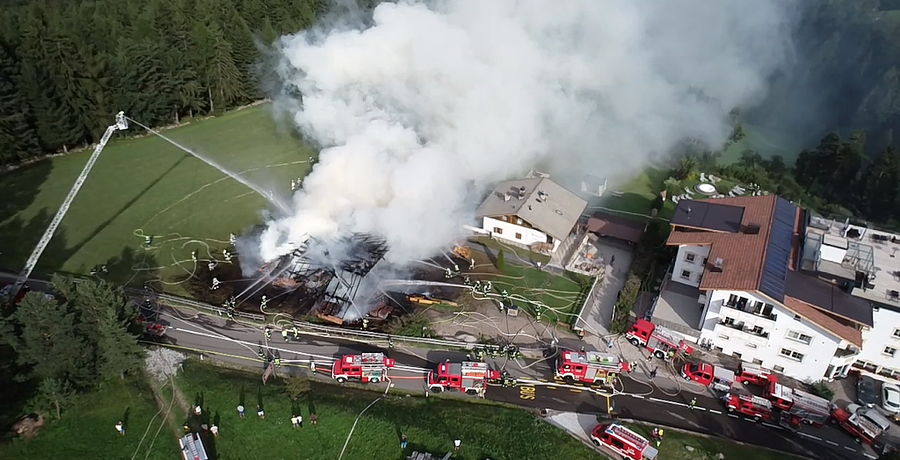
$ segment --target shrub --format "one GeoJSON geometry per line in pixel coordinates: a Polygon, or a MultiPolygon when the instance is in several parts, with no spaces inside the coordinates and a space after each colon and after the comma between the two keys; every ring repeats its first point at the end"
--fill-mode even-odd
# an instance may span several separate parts
{"type": "Polygon", "coordinates": [[[827,385],[825,381],[821,380],[815,382],[810,385],[810,392],[818,396],[831,401],[834,397],[834,391],[830,389],[827,385]]]}

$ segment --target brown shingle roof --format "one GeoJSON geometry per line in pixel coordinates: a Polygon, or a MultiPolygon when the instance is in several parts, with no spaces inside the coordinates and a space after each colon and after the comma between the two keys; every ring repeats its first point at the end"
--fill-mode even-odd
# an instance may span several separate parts
{"type": "Polygon", "coordinates": [[[816,324],[859,347],[862,347],[862,339],[861,332],[855,328],[844,324],[840,322],[818,308],[810,304],[790,296],[785,296],[784,301],[784,305],[802,317],[816,324]]]}
{"type": "Polygon", "coordinates": [[[667,241],[668,245],[674,246],[686,244],[711,246],[708,263],[699,288],[703,290],[728,289],[733,290],[755,291],[759,289],[763,263],[765,258],[768,238],[774,213],[777,195],[751,197],[733,197],[711,200],[698,201],[714,201],[718,204],[743,207],[744,211],[741,225],[757,224],[760,228],[758,234],[709,232],[675,226],[667,241]],[[724,268],[720,271],[710,269],[718,257],[724,261],[724,268]]]}
{"type": "Polygon", "coordinates": [[[597,212],[593,216],[589,218],[587,223],[588,231],[604,236],[610,236],[637,244],[641,241],[647,227],[646,223],[636,221],[601,212],[597,212]]]}

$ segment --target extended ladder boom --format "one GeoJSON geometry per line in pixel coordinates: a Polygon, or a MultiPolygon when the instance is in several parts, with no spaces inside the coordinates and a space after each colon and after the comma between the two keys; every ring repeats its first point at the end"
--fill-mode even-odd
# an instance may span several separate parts
{"type": "Polygon", "coordinates": [[[13,288],[11,299],[15,299],[21,288],[30,276],[38,261],[67,212],[70,206],[92,169],[102,151],[116,130],[126,130],[128,126],[124,112],[119,112],[116,116],[116,123],[108,127],[96,148],[81,172],[56,214],[27,261],[13,288]]]}

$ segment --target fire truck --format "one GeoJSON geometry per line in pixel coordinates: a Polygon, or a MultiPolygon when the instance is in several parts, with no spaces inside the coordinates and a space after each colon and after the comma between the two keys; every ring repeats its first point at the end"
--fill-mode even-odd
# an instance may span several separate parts
{"type": "Polygon", "coordinates": [[[630,365],[615,355],[590,351],[586,352],[579,352],[568,350],[561,351],[557,360],[557,369],[555,373],[556,378],[565,380],[569,384],[580,382],[591,384],[602,384],[611,385],[621,371],[630,371],[630,365]]]}
{"type": "Polygon", "coordinates": [[[673,353],[693,354],[693,350],[691,346],[675,332],[661,326],[657,326],[651,322],[643,319],[638,319],[626,334],[626,338],[635,346],[643,346],[655,356],[660,359],[667,359],[673,353]]]}
{"type": "Polygon", "coordinates": [[[633,460],[656,460],[658,455],[657,449],[650,445],[649,441],[644,438],[633,431],[619,424],[602,424],[595,427],[590,436],[592,442],[597,446],[603,446],[621,455],[626,459],[633,460]]]}
{"type": "Polygon", "coordinates": [[[735,375],[736,381],[746,385],[766,386],[772,381],[777,381],[777,376],[770,371],[757,364],[742,362],[737,373],[735,375]]]}
{"type": "Polygon", "coordinates": [[[774,381],[770,383],[765,395],[775,407],[783,411],[799,418],[802,423],[818,427],[823,424],[830,418],[833,406],[828,400],[803,391],[788,387],[774,381]]]}
{"type": "Polygon", "coordinates": [[[435,393],[445,391],[461,391],[471,395],[485,392],[487,380],[494,381],[498,380],[502,377],[498,371],[489,369],[487,363],[466,361],[459,363],[444,362],[439,365],[437,370],[430,371],[427,380],[429,390],[435,393]]]}
{"type": "Polygon", "coordinates": [[[863,408],[855,404],[851,404],[845,409],[836,408],[832,415],[835,422],[856,438],[856,441],[871,444],[873,440],[888,430],[892,423],[873,409],[863,408]]]}
{"type": "Polygon", "coordinates": [[[386,379],[387,375],[387,369],[395,366],[395,360],[385,357],[383,353],[364,353],[356,355],[345,355],[339,360],[334,362],[332,370],[332,376],[338,383],[343,383],[349,380],[365,383],[377,383],[386,379]]]}
{"type": "Polygon", "coordinates": [[[733,388],[725,397],[728,412],[737,412],[755,419],[765,421],[771,417],[773,405],[768,399],[748,393],[737,388],[733,388]]]}
{"type": "Polygon", "coordinates": [[[730,390],[735,379],[735,375],[733,371],[706,363],[700,362],[698,363],[686,363],[681,370],[681,374],[684,379],[693,381],[717,391],[726,392],[730,390]]]}

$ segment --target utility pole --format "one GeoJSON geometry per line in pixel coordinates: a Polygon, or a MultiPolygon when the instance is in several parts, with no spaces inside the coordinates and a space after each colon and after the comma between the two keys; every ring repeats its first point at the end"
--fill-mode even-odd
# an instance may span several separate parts
{"type": "Polygon", "coordinates": [[[116,114],[116,123],[108,127],[104,134],[73,186],[27,261],[12,290],[11,299],[15,299],[22,287],[30,276],[38,261],[67,212],[70,206],[96,162],[100,154],[116,130],[128,130],[128,123],[123,111],[116,114]]]}

